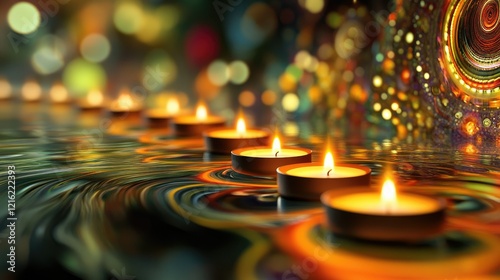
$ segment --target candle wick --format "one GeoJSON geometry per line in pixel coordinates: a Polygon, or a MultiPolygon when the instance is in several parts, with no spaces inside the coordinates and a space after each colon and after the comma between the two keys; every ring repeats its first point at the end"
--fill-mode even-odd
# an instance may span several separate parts
{"type": "Polygon", "coordinates": [[[332,170],[331,168],[330,170],[328,170],[327,175],[329,178],[329,175],[332,170]]]}
{"type": "Polygon", "coordinates": [[[275,154],[275,156],[276,158],[279,152],[278,150],[275,154]]]}

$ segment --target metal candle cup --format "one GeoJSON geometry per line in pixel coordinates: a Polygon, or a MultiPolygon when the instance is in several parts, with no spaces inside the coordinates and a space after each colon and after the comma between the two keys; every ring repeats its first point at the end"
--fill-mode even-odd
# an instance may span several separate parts
{"type": "Polygon", "coordinates": [[[384,209],[379,192],[371,188],[346,188],[327,191],[320,197],[326,212],[328,225],[333,232],[341,235],[363,239],[385,241],[416,241],[431,237],[440,232],[445,220],[445,200],[408,192],[398,194],[397,204],[384,209]]]}
{"type": "Polygon", "coordinates": [[[364,166],[352,164],[340,164],[335,166],[332,172],[324,171],[324,165],[320,163],[304,163],[302,164],[295,164],[282,166],[277,169],[277,177],[278,191],[281,196],[292,199],[309,200],[319,200],[322,193],[335,188],[369,186],[370,180],[371,169],[364,166]]]}
{"type": "Polygon", "coordinates": [[[232,169],[239,173],[250,175],[272,176],[276,177],[276,169],[281,166],[293,164],[311,162],[311,155],[312,151],[308,149],[291,147],[285,147],[276,152],[274,152],[272,148],[265,146],[258,146],[254,147],[250,147],[242,148],[231,151],[232,169]]]}
{"type": "Polygon", "coordinates": [[[225,127],[225,121],[223,118],[216,116],[207,116],[205,119],[201,120],[195,116],[181,116],[173,119],[173,122],[170,123],[175,132],[179,136],[202,136],[204,131],[210,130],[216,128],[225,127]]]}
{"type": "Polygon", "coordinates": [[[120,94],[117,99],[113,101],[110,105],[109,110],[113,116],[117,117],[128,116],[139,117],[142,110],[142,103],[134,96],[127,90],[122,90],[120,94]]]}
{"type": "Polygon", "coordinates": [[[253,129],[240,133],[234,129],[219,129],[205,132],[204,135],[205,146],[207,152],[214,153],[229,154],[233,150],[244,147],[259,146],[268,144],[269,140],[269,133],[265,131],[261,130],[257,130],[253,129]]]}
{"type": "Polygon", "coordinates": [[[174,114],[169,113],[169,112],[164,109],[157,108],[153,108],[146,111],[146,118],[148,119],[149,125],[154,127],[165,126],[169,125],[169,124],[174,117],[174,114]]]}

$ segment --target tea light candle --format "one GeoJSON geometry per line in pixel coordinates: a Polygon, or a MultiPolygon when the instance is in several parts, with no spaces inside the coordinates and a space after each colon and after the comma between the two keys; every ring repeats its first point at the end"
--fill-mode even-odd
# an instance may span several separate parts
{"type": "Polygon", "coordinates": [[[191,115],[181,116],[174,118],[171,125],[176,134],[180,136],[201,136],[204,131],[215,128],[222,127],[225,125],[225,120],[218,116],[212,116],[208,114],[208,110],[204,104],[200,102],[197,107],[195,115],[191,115]]]}
{"type": "Polygon", "coordinates": [[[175,98],[169,98],[163,108],[154,108],[150,109],[146,112],[146,116],[151,126],[162,126],[168,124],[172,118],[176,116],[179,112],[180,108],[178,100],[175,98]]]}
{"type": "Polygon", "coordinates": [[[25,102],[39,102],[42,96],[42,89],[38,82],[32,81],[26,81],[23,85],[21,89],[21,93],[22,97],[25,102]]]}
{"type": "Polygon", "coordinates": [[[277,177],[278,191],[281,196],[288,198],[306,200],[319,200],[322,193],[328,190],[335,188],[361,186],[369,186],[370,180],[371,169],[364,166],[352,164],[346,164],[334,165],[333,157],[331,153],[327,152],[325,159],[323,164],[319,163],[309,163],[295,164],[282,166],[277,169],[277,177]]]}
{"type": "Polygon", "coordinates": [[[119,95],[117,99],[112,102],[109,109],[112,114],[116,116],[120,116],[125,114],[132,113],[136,114],[140,112],[142,109],[142,103],[135,98],[128,90],[122,90],[119,95]]]}
{"type": "Polygon", "coordinates": [[[381,192],[368,188],[350,188],[331,190],[321,195],[321,200],[326,210],[328,223],[332,231],[338,234],[364,239],[391,241],[409,241],[427,238],[439,233],[444,223],[445,217],[445,200],[408,192],[397,194],[393,181],[387,180],[384,184],[381,192]]]}
{"type": "Polygon", "coordinates": [[[104,97],[101,91],[99,90],[92,90],[90,91],[89,91],[85,98],[79,100],[78,103],[79,108],[83,110],[99,110],[103,107],[104,101],[104,97]]]}
{"type": "Polygon", "coordinates": [[[49,92],[50,98],[53,103],[60,104],[64,104],[69,102],[70,101],[69,94],[65,86],[59,83],[55,83],[51,88],[49,92]]]}
{"type": "Polygon", "coordinates": [[[5,78],[0,78],[0,100],[6,100],[11,98],[12,96],[12,87],[8,80],[4,79],[5,78]]]}
{"type": "Polygon", "coordinates": [[[206,151],[213,153],[222,153],[229,154],[233,150],[240,148],[254,146],[260,146],[268,144],[269,140],[269,133],[265,131],[253,129],[250,130],[246,129],[246,125],[244,119],[241,117],[237,119],[236,129],[221,129],[208,131],[204,133],[204,139],[206,151]]]}
{"type": "Polygon", "coordinates": [[[311,162],[311,157],[312,151],[308,149],[291,147],[282,148],[279,138],[276,136],[273,141],[272,147],[263,146],[259,146],[242,148],[231,151],[232,169],[240,173],[249,175],[276,176],[276,169],[281,166],[293,164],[311,162]]]}

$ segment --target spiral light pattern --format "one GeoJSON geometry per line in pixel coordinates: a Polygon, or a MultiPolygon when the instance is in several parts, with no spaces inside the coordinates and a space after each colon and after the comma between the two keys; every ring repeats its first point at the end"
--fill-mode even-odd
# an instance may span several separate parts
{"type": "Polygon", "coordinates": [[[478,106],[496,107],[500,106],[500,28],[499,24],[500,18],[499,10],[500,1],[494,0],[471,1],[455,0],[444,6],[445,12],[442,33],[443,40],[442,44],[446,70],[448,76],[453,82],[456,87],[455,94],[465,102],[470,102],[478,106]]]}

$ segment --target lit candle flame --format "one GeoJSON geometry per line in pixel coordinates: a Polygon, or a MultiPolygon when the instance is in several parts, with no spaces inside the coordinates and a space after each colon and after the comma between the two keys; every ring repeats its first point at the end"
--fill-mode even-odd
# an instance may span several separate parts
{"type": "Polygon", "coordinates": [[[242,137],[246,132],[246,125],[244,120],[241,116],[240,118],[238,118],[236,126],[236,130],[239,136],[242,137]]]}
{"type": "Polygon", "coordinates": [[[272,148],[272,149],[273,156],[274,154],[276,158],[281,149],[281,144],[278,136],[276,136],[273,141],[272,148]]]}
{"type": "Polygon", "coordinates": [[[99,90],[92,90],[87,94],[86,99],[89,105],[93,106],[97,106],[103,103],[103,95],[101,91],[99,90]]]}
{"type": "Polygon", "coordinates": [[[389,179],[384,182],[381,193],[381,198],[383,205],[387,212],[390,212],[392,207],[396,203],[397,199],[397,197],[395,185],[393,181],[389,179]]]}
{"type": "Polygon", "coordinates": [[[171,98],[167,101],[166,106],[166,110],[169,114],[174,115],[178,113],[180,109],[179,103],[177,99],[178,98],[171,98]]]}
{"type": "Polygon", "coordinates": [[[57,103],[61,103],[67,101],[69,97],[67,89],[62,85],[60,84],[57,84],[53,85],[49,93],[52,100],[53,101],[57,103]]]}
{"type": "Polygon", "coordinates": [[[331,152],[327,152],[325,156],[324,163],[324,169],[327,173],[327,177],[333,170],[334,172],[334,162],[333,157],[331,152]]]}
{"type": "Polygon", "coordinates": [[[202,103],[199,103],[199,104],[196,109],[196,118],[201,121],[203,121],[207,119],[208,114],[206,106],[202,103]]]}
{"type": "Polygon", "coordinates": [[[27,101],[34,101],[39,100],[42,94],[42,90],[40,86],[37,82],[31,81],[26,81],[22,87],[21,92],[24,100],[27,101]]]}
{"type": "Polygon", "coordinates": [[[0,79],[0,99],[3,99],[8,98],[11,96],[12,92],[12,87],[10,83],[6,80],[4,79],[0,79]]]}
{"type": "Polygon", "coordinates": [[[119,107],[125,109],[129,109],[133,106],[133,102],[132,98],[129,94],[125,93],[121,93],[118,99],[118,101],[119,107]]]}

